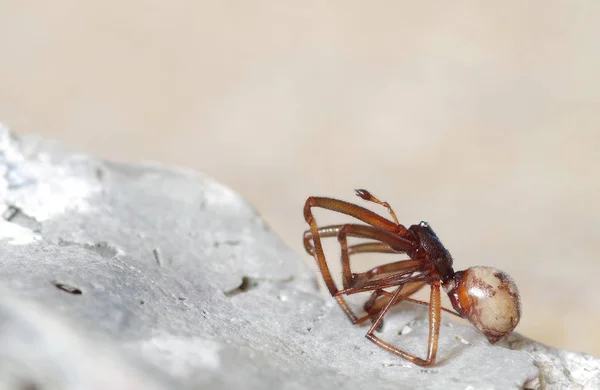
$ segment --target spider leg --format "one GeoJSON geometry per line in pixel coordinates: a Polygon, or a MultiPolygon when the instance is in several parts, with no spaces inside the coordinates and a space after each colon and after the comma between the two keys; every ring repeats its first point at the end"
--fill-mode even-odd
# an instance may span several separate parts
{"type": "MultiPolygon", "coordinates": [[[[374,292],[381,291],[377,296],[372,295],[368,301],[364,304],[364,310],[368,312],[380,312],[390,300],[393,294],[393,293],[383,290],[379,289],[374,292]],[[377,300],[378,296],[384,296],[384,298],[377,300]]],[[[416,282],[404,284],[400,294],[401,299],[398,299],[394,304],[394,305],[406,300],[412,300],[409,296],[415,293],[425,286],[426,282],[416,282]]]]}
{"type": "MultiPolygon", "coordinates": [[[[382,299],[378,301],[378,298],[382,296],[390,298],[394,294],[382,289],[378,289],[373,291],[371,295],[363,307],[367,314],[359,318],[356,323],[359,324],[378,315],[382,308],[388,303],[390,299],[382,299]]],[[[394,304],[394,305],[401,302],[400,298],[394,304]]],[[[383,319],[378,328],[381,328],[383,324],[383,319]]]]}
{"type": "MultiPolygon", "coordinates": [[[[376,289],[371,295],[363,307],[367,314],[359,319],[356,323],[361,323],[378,315],[392,297],[393,293],[387,291],[382,289],[376,289]],[[377,299],[381,296],[385,297],[381,299],[377,299]]],[[[395,305],[403,301],[413,301],[409,296],[415,293],[423,287],[427,282],[414,282],[410,283],[404,284],[400,293],[401,299],[399,299],[392,305],[395,305]]],[[[383,319],[378,327],[379,331],[383,325],[383,319]]],[[[429,303],[421,302],[427,305],[429,303]]]]}
{"type": "MultiPolygon", "coordinates": [[[[403,298],[403,300],[409,302],[417,304],[424,306],[429,306],[429,302],[425,302],[420,300],[418,300],[411,298],[405,297],[407,298],[403,298]]],[[[441,310],[453,315],[459,318],[463,318],[461,315],[454,311],[441,306],[441,310]]]]}
{"type": "MultiPolygon", "coordinates": [[[[350,308],[346,301],[339,293],[339,291],[332,277],[326,260],[321,241],[320,231],[326,236],[330,236],[339,235],[341,230],[349,225],[331,226],[319,229],[316,222],[310,210],[310,206],[305,208],[305,218],[311,227],[310,232],[306,232],[304,236],[305,247],[309,253],[313,254],[320,270],[324,281],[331,295],[334,296],[340,307],[354,324],[359,319],[350,308]],[[310,238],[314,242],[310,246],[310,238]]],[[[380,241],[385,241],[387,245],[396,249],[395,252],[412,250],[416,244],[408,240],[387,231],[381,230],[371,226],[359,225],[351,225],[355,228],[348,228],[344,236],[344,240],[347,235],[365,238],[371,238],[380,241]]],[[[346,250],[342,250],[342,267],[344,271],[344,275],[343,279],[345,284],[353,278],[350,270],[348,248],[346,244],[346,250]]],[[[363,252],[367,247],[362,247],[363,252]]],[[[384,249],[381,247],[379,248],[386,251],[389,249],[384,249]]]]}
{"type": "MultiPolygon", "coordinates": [[[[403,260],[375,267],[366,272],[359,274],[351,274],[353,280],[357,282],[361,280],[370,280],[379,275],[386,274],[394,274],[412,272],[420,267],[420,261],[416,260],[403,260]]],[[[367,314],[357,319],[355,323],[360,324],[376,316],[391,298],[392,293],[377,287],[363,306],[363,308],[367,314]],[[379,299],[382,295],[388,298],[379,299]]],[[[382,243],[372,242],[348,247],[348,253],[347,257],[342,257],[342,264],[349,264],[349,256],[354,253],[371,252],[398,253],[390,248],[387,244],[382,243]]],[[[397,300],[394,305],[404,300],[413,301],[423,304],[428,305],[428,303],[414,300],[408,297],[422,288],[427,282],[422,281],[403,284],[401,293],[402,300],[397,300]]],[[[383,325],[382,321],[377,329],[380,330],[383,325]]],[[[344,290],[338,293],[343,294],[344,290]]],[[[344,289],[349,288],[344,285],[344,289]]]]}
{"type": "Polygon", "coordinates": [[[389,301],[379,314],[379,316],[366,334],[366,338],[380,347],[405,359],[410,361],[415,364],[421,366],[432,366],[435,362],[438,344],[441,313],[440,280],[437,280],[431,283],[431,288],[429,308],[429,334],[427,354],[427,358],[423,359],[408,353],[386,342],[374,335],[375,330],[378,328],[385,315],[396,302],[403,299],[401,295],[402,286],[396,289],[389,301]]]}
{"type": "Polygon", "coordinates": [[[386,208],[397,225],[401,225],[400,224],[395,213],[391,207],[388,202],[385,202],[381,201],[374,196],[368,191],[364,189],[358,189],[356,190],[355,191],[357,196],[358,196],[367,201],[369,201],[380,205],[386,208]]]}
{"type": "MultiPolygon", "coordinates": [[[[361,278],[355,278],[356,275],[352,274],[350,265],[347,238],[349,236],[375,239],[383,243],[388,245],[392,248],[405,252],[411,251],[414,246],[412,242],[402,239],[401,243],[406,246],[401,247],[396,243],[399,237],[392,234],[369,226],[354,224],[346,224],[339,229],[337,238],[341,248],[341,258],[343,278],[343,289],[354,288],[361,278]]],[[[396,273],[402,270],[416,270],[422,262],[415,260],[404,260],[406,261],[396,262],[393,268],[396,273]]]]}
{"type": "MultiPolygon", "coordinates": [[[[357,274],[351,274],[357,278],[365,280],[370,279],[377,275],[386,274],[392,274],[413,269],[417,267],[420,263],[414,260],[403,260],[375,267],[366,272],[357,274]]],[[[368,242],[359,244],[348,246],[347,252],[348,256],[342,257],[342,264],[346,263],[346,257],[349,263],[349,257],[354,254],[365,253],[400,253],[407,252],[393,249],[388,244],[381,242],[368,242]]],[[[318,231],[321,237],[329,237],[338,236],[340,230],[346,225],[332,225],[319,228],[318,231]]],[[[315,249],[311,242],[312,238],[312,232],[308,229],[303,235],[305,250],[310,254],[315,256],[315,249]]],[[[347,293],[343,290],[337,292],[341,294],[347,293]]]]}
{"type": "MultiPolygon", "coordinates": [[[[367,319],[370,318],[379,313],[382,308],[387,304],[392,293],[383,290],[383,292],[376,296],[373,295],[379,290],[376,290],[365,304],[364,309],[368,314],[364,320],[361,316],[362,321],[357,322],[359,323],[363,322],[367,319]],[[389,299],[383,299],[376,300],[381,296],[387,297],[389,299]]],[[[412,284],[405,285],[405,286],[401,293],[402,299],[397,301],[394,305],[403,302],[409,302],[425,306],[429,306],[429,302],[427,302],[410,298],[410,296],[422,288],[427,283],[423,282],[411,283],[418,286],[416,286],[408,290],[406,289],[412,284]]],[[[454,311],[441,306],[441,310],[460,318],[464,318],[454,311]]]]}
{"type": "Polygon", "coordinates": [[[387,244],[380,242],[369,242],[353,245],[348,247],[348,251],[349,255],[361,253],[403,253],[393,249],[387,244]]]}
{"type": "MultiPolygon", "coordinates": [[[[399,250],[391,248],[388,244],[381,242],[369,242],[348,246],[348,252],[350,255],[360,253],[406,253],[406,251],[399,250]]],[[[319,237],[337,237],[341,228],[345,227],[345,223],[341,225],[332,225],[318,228],[319,237]]],[[[306,230],[303,235],[303,241],[305,249],[310,255],[315,255],[315,250],[313,245],[311,242],[313,236],[311,230],[306,230]]]]}
{"type": "MultiPolygon", "coordinates": [[[[381,242],[368,242],[349,246],[348,251],[350,255],[357,253],[401,253],[403,252],[391,248],[389,245],[381,242]]],[[[332,225],[318,228],[319,237],[335,237],[339,234],[339,230],[345,225],[332,225]]],[[[312,234],[311,230],[306,230],[303,235],[303,241],[305,249],[309,254],[315,256],[314,247],[311,242],[312,238],[312,234]]]]}
{"type": "MultiPolygon", "coordinates": [[[[371,295],[362,308],[368,313],[357,320],[355,323],[360,324],[364,322],[369,319],[374,319],[372,318],[379,314],[380,308],[373,309],[378,298],[383,295],[386,296],[390,295],[390,293],[382,289],[378,289],[373,291],[371,295]]],[[[383,322],[381,322],[377,330],[380,331],[383,325],[383,322]]]]}
{"type": "MultiPolygon", "coordinates": [[[[370,297],[365,303],[363,307],[365,311],[369,313],[372,312],[377,300],[380,296],[384,296],[391,297],[391,293],[388,292],[382,289],[378,289],[374,291],[373,292],[370,297]]],[[[377,312],[379,311],[378,309],[377,312]]]]}
{"type": "MultiPolygon", "coordinates": [[[[349,258],[350,254],[371,252],[388,253],[399,253],[412,251],[414,244],[410,241],[398,236],[371,226],[352,224],[347,224],[343,225],[334,225],[318,228],[317,231],[319,237],[330,237],[337,236],[339,242],[341,247],[341,259],[343,278],[343,290],[351,288],[354,277],[351,271],[349,258]],[[373,239],[380,242],[371,242],[352,246],[348,246],[347,241],[348,236],[373,239]]],[[[411,268],[416,268],[421,262],[414,260],[406,260],[387,265],[386,272],[397,272],[411,268]]],[[[306,251],[317,258],[318,253],[316,241],[312,229],[304,232],[304,244],[306,251]],[[311,246],[311,239],[314,241],[311,246]]]]}
{"type": "MultiPolygon", "coordinates": [[[[429,306],[429,302],[408,298],[425,286],[426,282],[415,282],[404,285],[401,295],[403,296],[402,300],[424,306],[429,306]]],[[[371,277],[380,274],[397,272],[397,266],[402,266],[403,260],[398,262],[390,263],[375,267],[363,274],[371,277]]],[[[462,316],[453,310],[442,307],[440,309],[459,318],[463,318],[462,316]]],[[[369,300],[365,305],[364,309],[368,312],[372,311],[372,307],[375,303],[376,298],[371,297],[370,299],[373,299],[373,303],[368,308],[369,300]]],[[[390,298],[392,294],[384,290],[383,293],[378,295],[384,295],[390,298]]],[[[383,299],[377,302],[380,308],[385,301],[383,299]]]]}
{"type": "MultiPolygon", "coordinates": [[[[390,300],[392,293],[379,288],[374,291],[363,307],[367,314],[361,317],[358,317],[352,313],[354,317],[349,317],[354,324],[360,324],[378,315],[382,309],[390,300]],[[386,299],[377,299],[382,296],[386,297],[386,299]]],[[[413,270],[421,262],[414,260],[403,260],[375,267],[361,274],[355,274],[356,279],[372,280],[376,276],[387,274],[393,274],[408,270],[413,270]]],[[[388,244],[381,242],[368,242],[347,247],[347,255],[342,256],[342,264],[348,264],[347,268],[349,269],[349,259],[350,255],[358,253],[399,253],[399,251],[392,249],[388,244]]],[[[393,306],[403,301],[429,306],[428,302],[417,300],[409,297],[425,286],[426,282],[422,281],[415,282],[404,284],[401,291],[401,299],[397,299],[393,306]]],[[[318,229],[319,234],[323,237],[328,237],[339,236],[339,231],[347,225],[333,225],[324,227],[318,229]]],[[[311,244],[312,234],[310,230],[304,233],[304,244],[306,249],[310,254],[315,255],[314,246],[311,244]]],[[[347,289],[345,285],[345,289],[337,292],[336,300],[340,303],[340,295],[351,292],[352,288],[347,289]]],[[[441,307],[442,310],[461,318],[463,318],[452,310],[441,307]]],[[[351,311],[344,299],[343,304],[342,309],[347,313],[345,308],[351,311]]],[[[384,324],[381,321],[379,328],[384,324]]]]}
{"type": "Polygon", "coordinates": [[[345,201],[323,197],[309,197],[306,201],[304,208],[304,216],[306,221],[310,224],[310,220],[314,219],[312,215],[311,208],[316,207],[327,209],[351,216],[360,220],[370,225],[378,228],[398,235],[405,238],[409,238],[409,231],[402,225],[391,221],[365,208],[345,201]]]}
{"type": "Polygon", "coordinates": [[[359,275],[369,279],[371,279],[377,276],[396,273],[402,270],[407,270],[410,268],[418,268],[423,263],[419,260],[414,260],[403,260],[382,265],[373,268],[359,275]]]}

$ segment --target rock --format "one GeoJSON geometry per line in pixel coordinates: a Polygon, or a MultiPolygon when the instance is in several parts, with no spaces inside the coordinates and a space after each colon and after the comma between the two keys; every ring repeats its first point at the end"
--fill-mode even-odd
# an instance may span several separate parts
{"type": "Polygon", "coordinates": [[[534,364],[539,368],[539,375],[529,380],[525,388],[560,389],[600,389],[600,360],[588,354],[565,351],[550,347],[526,338],[518,334],[513,333],[500,342],[499,345],[509,348],[526,352],[532,356],[534,360],[534,364]]]}
{"type": "MultiPolygon", "coordinates": [[[[365,328],[351,325],[332,300],[319,294],[313,271],[266,226],[255,210],[236,194],[200,173],[148,164],[132,165],[111,163],[67,151],[59,145],[33,137],[18,138],[0,126],[0,246],[0,389],[289,389],[367,388],[372,389],[461,389],[583,386],[582,389],[600,386],[600,361],[590,356],[555,350],[515,334],[493,347],[473,328],[443,320],[437,366],[424,370],[376,347],[364,338],[365,328]]],[[[425,352],[427,335],[427,309],[404,303],[388,316],[381,337],[422,356],[425,352]]],[[[291,205],[300,219],[302,205],[291,205]]]]}

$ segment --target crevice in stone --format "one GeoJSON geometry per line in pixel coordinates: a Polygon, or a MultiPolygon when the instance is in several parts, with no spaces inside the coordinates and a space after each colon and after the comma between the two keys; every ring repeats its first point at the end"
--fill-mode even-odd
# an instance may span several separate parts
{"type": "Polygon", "coordinates": [[[41,223],[39,222],[33,217],[27,214],[20,208],[16,206],[9,204],[7,208],[2,215],[2,218],[9,222],[14,223],[18,225],[31,230],[35,232],[41,232],[41,223]]]}
{"type": "Polygon", "coordinates": [[[203,211],[204,210],[207,208],[207,201],[205,197],[203,196],[199,203],[199,210],[203,211]]]}
{"type": "Polygon", "coordinates": [[[99,182],[103,182],[105,178],[106,175],[104,169],[100,168],[102,167],[97,167],[94,173],[96,178],[99,182]]]}
{"type": "Polygon", "coordinates": [[[241,244],[241,241],[239,240],[226,240],[222,241],[217,241],[213,242],[213,247],[217,248],[221,246],[237,246],[241,244]]]}
{"type": "Polygon", "coordinates": [[[154,248],[152,252],[156,262],[159,267],[163,267],[163,259],[161,255],[160,251],[158,248],[154,248]]]}
{"type": "Polygon", "coordinates": [[[259,280],[247,276],[243,276],[241,284],[237,287],[233,289],[228,291],[224,291],[224,295],[228,297],[230,297],[235,296],[248,291],[254,288],[259,285],[259,280]]]}
{"type": "Polygon", "coordinates": [[[20,210],[17,207],[10,205],[8,207],[2,215],[2,216],[5,220],[9,222],[13,220],[13,219],[17,214],[20,210]]]}
{"type": "Polygon", "coordinates": [[[52,283],[54,286],[58,288],[58,289],[73,295],[80,295],[82,294],[82,290],[76,287],[66,283],[54,280],[52,283]]]}
{"type": "Polygon", "coordinates": [[[96,252],[101,256],[104,258],[108,259],[112,258],[116,256],[118,252],[118,250],[109,244],[105,242],[100,242],[93,245],[84,245],[84,247],[96,252]]]}
{"type": "Polygon", "coordinates": [[[224,295],[230,297],[249,291],[256,288],[261,284],[266,283],[284,283],[284,284],[292,282],[294,279],[293,275],[283,279],[279,279],[257,278],[247,276],[243,276],[241,284],[237,287],[233,289],[227,291],[223,291],[224,295]]]}

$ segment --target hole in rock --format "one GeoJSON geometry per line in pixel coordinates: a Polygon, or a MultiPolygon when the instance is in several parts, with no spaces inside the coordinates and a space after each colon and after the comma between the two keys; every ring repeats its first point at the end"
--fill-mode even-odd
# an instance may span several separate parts
{"type": "Polygon", "coordinates": [[[103,181],[105,177],[105,173],[103,169],[99,167],[98,166],[95,170],[95,175],[97,180],[99,181],[103,181]]]}
{"type": "Polygon", "coordinates": [[[34,218],[25,213],[21,208],[11,205],[9,205],[2,215],[2,218],[9,222],[14,223],[21,226],[36,232],[39,232],[41,229],[41,224],[34,218]]]}
{"type": "Polygon", "coordinates": [[[73,295],[80,295],[82,294],[82,290],[74,286],[70,285],[69,284],[57,281],[53,281],[54,286],[61,290],[73,295]]]}
{"type": "Polygon", "coordinates": [[[243,276],[242,278],[242,282],[238,287],[228,291],[225,291],[224,294],[229,297],[237,295],[246,292],[250,290],[258,285],[258,280],[251,278],[247,276],[243,276]]]}

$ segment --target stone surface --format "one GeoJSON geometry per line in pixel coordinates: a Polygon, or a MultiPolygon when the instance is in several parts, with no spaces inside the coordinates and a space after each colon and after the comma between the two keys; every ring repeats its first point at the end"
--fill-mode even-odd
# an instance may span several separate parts
{"type": "MultiPolygon", "coordinates": [[[[32,137],[15,138],[6,128],[0,128],[0,246],[0,389],[239,389],[320,389],[343,388],[396,389],[536,388],[599,387],[600,363],[591,356],[555,350],[515,335],[492,347],[475,329],[443,320],[438,365],[427,369],[418,368],[374,346],[364,338],[365,328],[352,326],[333,302],[319,294],[313,272],[271,232],[250,205],[234,193],[201,174],[147,164],[131,165],[115,164],[72,153],[51,142],[32,137]]],[[[423,356],[427,337],[427,314],[425,308],[405,304],[388,316],[381,337],[423,356]]]]}

